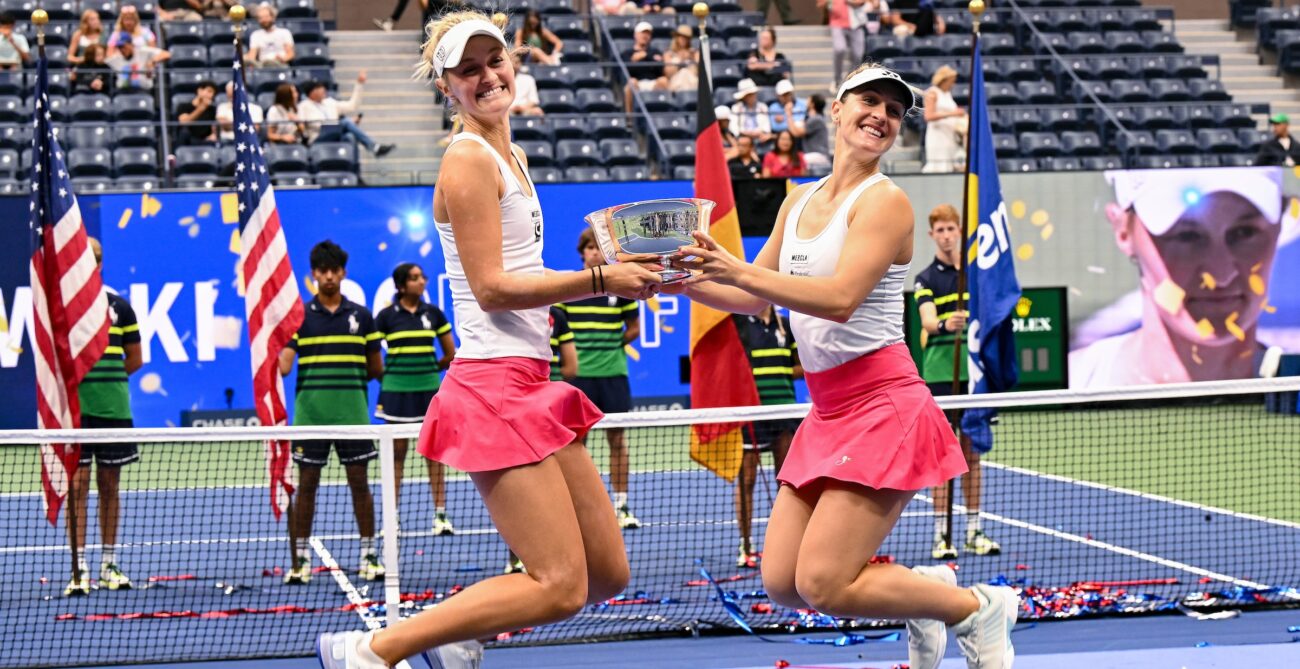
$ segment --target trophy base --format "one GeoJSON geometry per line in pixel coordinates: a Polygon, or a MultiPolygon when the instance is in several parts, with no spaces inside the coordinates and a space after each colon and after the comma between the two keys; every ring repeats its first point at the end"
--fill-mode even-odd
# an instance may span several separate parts
{"type": "Polygon", "coordinates": [[[689,271],[685,270],[666,269],[659,272],[663,284],[670,284],[685,280],[693,274],[689,271]]]}

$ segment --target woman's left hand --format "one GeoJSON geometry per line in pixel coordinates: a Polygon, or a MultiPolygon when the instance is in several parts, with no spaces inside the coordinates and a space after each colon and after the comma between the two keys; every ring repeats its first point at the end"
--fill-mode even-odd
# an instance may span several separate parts
{"type": "Polygon", "coordinates": [[[708,281],[712,281],[720,284],[734,286],[738,283],[747,268],[748,264],[732,255],[727,249],[720,247],[714,239],[706,233],[697,231],[692,234],[696,240],[696,245],[680,248],[675,258],[675,265],[695,271],[695,275],[685,281],[687,285],[708,281]],[[686,260],[693,255],[695,260],[686,260]]]}

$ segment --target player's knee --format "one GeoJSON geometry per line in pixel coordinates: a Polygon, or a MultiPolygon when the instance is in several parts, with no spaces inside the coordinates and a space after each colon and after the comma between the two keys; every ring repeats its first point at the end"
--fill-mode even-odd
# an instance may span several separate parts
{"type": "Polygon", "coordinates": [[[580,612],[588,600],[588,581],[585,569],[574,569],[563,573],[546,575],[537,579],[545,593],[545,600],[549,603],[546,618],[552,621],[567,619],[580,612]]]}
{"type": "Polygon", "coordinates": [[[852,615],[845,613],[849,583],[845,581],[837,571],[812,566],[806,567],[801,565],[795,575],[795,585],[799,598],[809,606],[827,615],[852,615]]]}
{"type": "Polygon", "coordinates": [[[599,572],[592,571],[588,580],[588,590],[586,603],[597,603],[605,601],[622,593],[628,586],[630,579],[630,569],[626,559],[612,560],[611,563],[602,567],[599,572]]]}
{"type": "Polygon", "coordinates": [[[793,574],[783,570],[769,569],[768,565],[764,562],[762,573],[762,581],[766,592],[771,600],[779,605],[791,608],[805,608],[806,604],[800,596],[795,584],[793,574]]]}

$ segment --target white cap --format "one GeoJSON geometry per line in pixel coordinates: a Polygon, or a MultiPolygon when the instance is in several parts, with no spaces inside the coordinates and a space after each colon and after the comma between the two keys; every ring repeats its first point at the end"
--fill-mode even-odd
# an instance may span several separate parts
{"type": "Polygon", "coordinates": [[[436,76],[441,77],[447,68],[453,68],[459,64],[466,46],[470,38],[477,35],[482,35],[493,37],[503,48],[508,46],[500,29],[490,22],[486,20],[475,19],[458,23],[446,32],[439,41],[432,59],[432,65],[436,76]]]}
{"type": "Polygon", "coordinates": [[[1219,192],[1234,193],[1244,198],[1257,208],[1265,219],[1274,224],[1279,223],[1283,212],[1282,169],[1278,167],[1248,167],[1244,168],[1213,168],[1106,171],[1104,177],[1115,188],[1115,199],[1122,209],[1132,207],[1152,235],[1159,236],[1170,230],[1188,208],[1195,206],[1203,197],[1219,192]]]}
{"type": "Polygon", "coordinates": [[[840,86],[836,95],[836,100],[842,100],[847,93],[866,84],[880,80],[895,87],[905,103],[910,99],[911,103],[904,111],[906,112],[921,106],[921,97],[916,89],[909,85],[896,73],[886,68],[880,67],[874,67],[864,70],[852,76],[840,86]]]}
{"type": "Polygon", "coordinates": [[[750,94],[756,94],[760,91],[753,79],[745,78],[739,81],[737,89],[734,95],[734,99],[739,100],[750,94]]]}
{"type": "Polygon", "coordinates": [[[634,30],[634,34],[639,33],[645,31],[649,31],[653,32],[653,27],[650,23],[645,21],[641,21],[635,25],[634,30]]]}
{"type": "Polygon", "coordinates": [[[787,79],[782,79],[775,85],[775,92],[778,96],[794,92],[794,87],[791,81],[787,79]]]}
{"type": "Polygon", "coordinates": [[[731,115],[730,108],[724,105],[720,105],[714,108],[715,119],[720,120],[731,120],[731,115]]]}

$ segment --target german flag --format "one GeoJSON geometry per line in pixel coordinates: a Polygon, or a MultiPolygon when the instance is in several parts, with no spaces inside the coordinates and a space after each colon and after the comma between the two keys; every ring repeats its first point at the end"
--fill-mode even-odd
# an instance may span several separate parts
{"type": "MultiPolygon", "coordinates": [[[[692,301],[690,355],[692,408],[701,408],[756,405],[760,402],[747,357],[730,314],[692,301]]],[[[740,228],[722,138],[714,112],[709,65],[707,36],[702,36],[700,47],[701,59],[697,106],[698,129],[695,145],[694,196],[716,202],[710,219],[709,234],[723,247],[739,258],[744,257],[740,228]]],[[[748,428],[748,423],[722,423],[695,426],[691,435],[691,459],[730,482],[738,474],[743,455],[742,429],[748,428]]]]}

